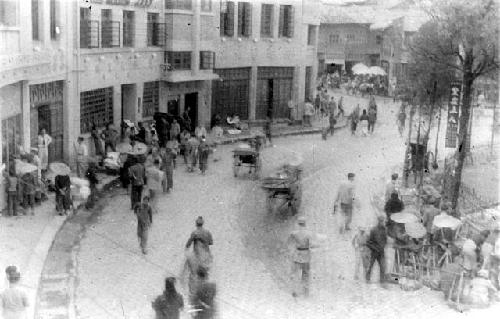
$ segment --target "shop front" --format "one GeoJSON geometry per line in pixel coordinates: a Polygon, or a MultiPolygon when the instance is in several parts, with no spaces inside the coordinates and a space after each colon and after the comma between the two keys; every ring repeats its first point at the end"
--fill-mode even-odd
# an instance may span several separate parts
{"type": "Polygon", "coordinates": [[[20,154],[23,145],[22,114],[22,86],[20,82],[15,84],[9,85],[0,88],[0,100],[1,140],[2,144],[1,155],[1,164],[4,169],[8,169],[9,166],[13,157],[20,154]]]}
{"type": "Polygon", "coordinates": [[[57,81],[48,83],[29,85],[30,105],[30,138],[32,147],[38,147],[38,135],[41,130],[45,129],[47,134],[52,137],[52,142],[48,149],[49,155],[49,162],[59,161],[63,161],[63,140],[64,136],[63,101],[63,81],[57,81]]]}
{"type": "Polygon", "coordinates": [[[292,98],[294,67],[258,67],[257,72],[257,89],[256,112],[256,119],[259,120],[266,119],[266,115],[274,118],[288,118],[289,114],[288,107],[288,103],[292,98]]]}

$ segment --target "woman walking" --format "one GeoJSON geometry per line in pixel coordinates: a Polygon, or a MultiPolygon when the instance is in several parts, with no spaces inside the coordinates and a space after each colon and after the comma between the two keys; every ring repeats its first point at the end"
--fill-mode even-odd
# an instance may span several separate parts
{"type": "Polygon", "coordinates": [[[359,123],[362,134],[362,136],[366,137],[368,133],[369,122],[369,118],[365,109],[364,109],[360,118],[359,119],[359,123]]]}

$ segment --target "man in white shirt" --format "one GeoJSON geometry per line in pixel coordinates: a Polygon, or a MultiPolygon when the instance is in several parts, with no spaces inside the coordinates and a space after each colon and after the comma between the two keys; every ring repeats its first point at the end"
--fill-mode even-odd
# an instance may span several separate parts
{"type": "Polygon", "coordinates": [[[157,195],[162,193],[163,187],[162,183],[165,179],[165,173],[159,168],[160,164],[159,158],[154,160],[154,165],[146,169],[147,184],[152,205],[155,210],[157,208],[156,205],[158,199],[157,195]]]}
{"type": "Polygon", "coordinates": [[[352,221],[352,216],[353,206],[355,198],[355,187],[354,183],[355,173],[348,173],[348,181],[344,182],[339,186],[337,194],[334,205],[334,214],[336,210],[337,211],[336,207],[340,206],[340,210],[343,215],[344,213],[345,221],[345,225],[341,225],[341,233],[350,230],[350,225],[352,221]]]}
{"type": "Polygon", "coordinates": [[[80,179],[84,176],[86,168],[85,168],[87,160],[87,148],[83,141],[84,141],[83,137],[79,136],[81,137],[78,137],[77,142],[75,145],[76,165],[77,175],[80,179]]]}
{"type": "Polygon", "coordinates": [[[3,319],[23,319],[27,318],[26,310],[29,305],[28,298],[25,292],[18,287],[18,283],[20,279],[20,274],[16,266],[8,266],[5,271],[9,282],[9,288],[5,289],[0,295],[0,300],[3,311],[3,319]]]}

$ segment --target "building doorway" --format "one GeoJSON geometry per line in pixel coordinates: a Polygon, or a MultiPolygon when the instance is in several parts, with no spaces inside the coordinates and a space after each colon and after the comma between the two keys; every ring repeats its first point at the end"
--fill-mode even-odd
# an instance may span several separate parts
{"type": "Polygon", "coordinates": [[[188,110],[189,107],[189,109],[188,114],[191,120],[191,129],[195,130],[194,129],[198,124],[198,94],[196,91],[195,93],[191,93],[185,94],[185,101],[184,110],[188,110]]]}
{"type": "Polygon", "coordinates": [[[121,97],[122,111],[121,113],[122,117],[121,121],[126,120],[133,122],[135,122],[136,118],[136,104],[135,102],[137,97],[136,88],[136,84],[121,84],[121,97]]]}

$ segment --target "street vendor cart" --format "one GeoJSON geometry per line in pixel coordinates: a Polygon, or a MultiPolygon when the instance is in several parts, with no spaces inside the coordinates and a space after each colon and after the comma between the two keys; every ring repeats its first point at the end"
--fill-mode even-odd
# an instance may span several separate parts
{"type": "Polygon", "coordinates": [[[233,150],[233,171],[234,177],[237,177],[241,167],[249,167],[249,174],[253,174],[253,178],[258,178],[262,166],[262,162],[258,148],[253,148],[246,144],[240,144],[237,148],[233,150]]]}
{"type": "Polygon", "coordinates": [[[267,177],[262,180],[261,187],[267,192],[266,196],[267,208],[269,212],[279,211],[285,207],[294,214],[298,213],[301,203],[302,191],[300,183],[301,175],[301,170],[299,167],[286,165],[273,176],[267,177]]]}

